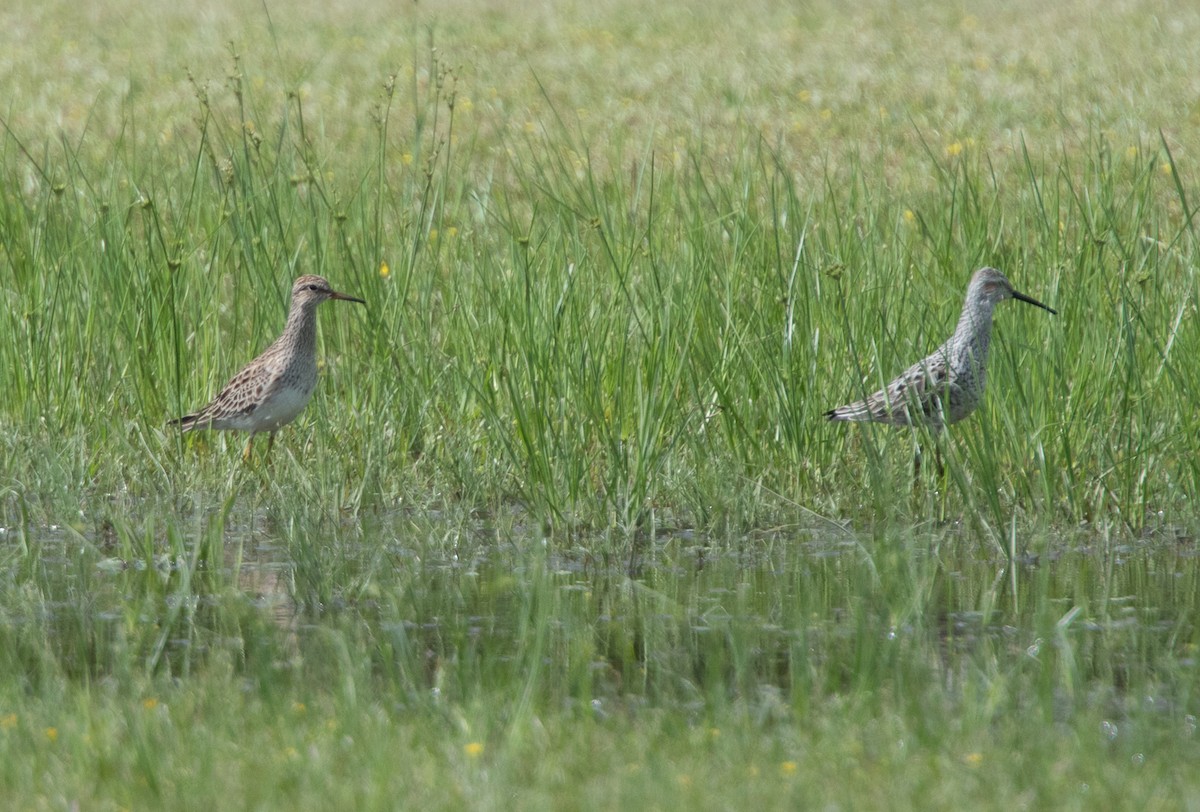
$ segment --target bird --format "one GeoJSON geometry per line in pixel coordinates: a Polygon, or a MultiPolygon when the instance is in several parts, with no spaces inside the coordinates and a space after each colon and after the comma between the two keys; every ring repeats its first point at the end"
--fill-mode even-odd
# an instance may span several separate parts
{"type": "MultiPolygon", "coordinates": [[[[876,422],[900,426],[919,425],[929,427],[936,436],[948,425],[966,418],[977,408],[983,397],[986,385],[986,368],[994,310],[997,304],[1010,298],[1036,306],[1057,316],[1057,310],[1016,290],[1002,272],[992,267],[984,267],[974,273],[968,286],[964,306],[953,335],[932,353],[907,369],[882,389],[861,400],[829,410],[823,415],[830,421],[876,422]]],[[[919,454],[915,465],[919,470],[919,454]]]]}
{"type": "Polygon", "coordinates": [[[184,432],[207,429],[245,431],[251,433],[242,458],[249,461],[254,435],[269,431],[268,455],[272,447],[276,431],[296,418],[307,405],[315,389],[317,377],[316,338],[316,311],[319,304],[330,299],[366,304],[365,300],[334,291],[327,280],[317,275],[302,275],[292,285],[290,309],[283,332],[271,345],[233,377],[208,404],[191,414],[169,421],[168,425],[177,426],[184,432]]]}

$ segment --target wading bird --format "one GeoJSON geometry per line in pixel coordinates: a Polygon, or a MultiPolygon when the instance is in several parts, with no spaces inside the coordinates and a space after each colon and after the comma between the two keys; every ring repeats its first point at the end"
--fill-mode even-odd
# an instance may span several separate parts
{"type": "MultiPolygon", "coordinates": [[[[969,284],[963,309],[953,335],[933,353],[910,367],[885,387],[863,399],[828,411],[825,415],[830,421],[860,421],[886,423],[894,425],[925,425],[937,436],[946,425],[963,419],[974,411],[982,399],[986,384],[986,367],[995,305],[1007,299],[1016,299],[1057,314],[1056,310],[1014,289],[1008,279],[997,268],[985,267],[975,272],[969,284]]],[[[919,472],[920,458],[919,453],[914,464],[919,472]]],[[[941,468],[939,451],[939,477],[941,468]]]]}
{"type": "Polygon", "coordinates": [[[250,434],[242,459],[248,461],[255,433],[270,432],[268,448],[270,452],[277,429],[295,419],[307,405],[315,389],[317,377],[316,338],[316,312],[319,304],[331,298],[365,304],[364,300],[334,291],[324,278],[312,274],[296,278],[292,289],[290,309],[283,333],[270,346],[232,378],[210,403],[194,413],[169,422],[185,432],[202,429],[246,431],[250,434]]]}

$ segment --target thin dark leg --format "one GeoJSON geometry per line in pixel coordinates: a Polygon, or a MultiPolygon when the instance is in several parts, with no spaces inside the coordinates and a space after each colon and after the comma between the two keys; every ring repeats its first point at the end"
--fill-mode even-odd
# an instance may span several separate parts
{"type": "Polygon", "coordinates": [[[247,463],[250,461],[252,445],[255,433],[251,432],[248,439],[243,455],[243,462],[247,463]]]}
{"type": "Polygon", "coordinates": [[[943,462],[941,445],[944,438],[940,435],[935,438],[936,446],[936,463],[937,469],[936,473],[937,479],[936,485],[938,496],[938,521],[945,524],[946,518],[946,488],[947,482],[945,476],[945,470],[943,462]]]}

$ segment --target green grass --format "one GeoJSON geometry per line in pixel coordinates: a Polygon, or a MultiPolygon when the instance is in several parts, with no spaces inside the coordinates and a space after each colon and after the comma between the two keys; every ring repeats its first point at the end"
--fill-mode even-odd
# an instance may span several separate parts
{"type": "Polygon", "coordinates": [[[939,3],[789,8],[567,3],[531,10],[465,1],[438,5],[178,10],[168,26],[137,4],[23,4],[0,24],[0,79],[8,91],[0,148],[0,789],[17,808],[327,808],[930,807],[1177,808],[1195,794],[1200,412],[1194,101],[1185,78],[1200,57],[1200,15],[1161,4],[1017,3],[997,12],[939,3]],[[877,387],[947,336],[972,269],[991,263],[1060,316],[1013,303],[999,308],[985,405],[948,433],[946,483],[910,480],[919,432],[826,423],[821,413],[877,387]],[[281,329],[293,277],[316,272],[369,305],[321,308],[322,382],[306,413],[244,467],[238,437],[170,432],[165,421],[200,404],[281,329]]]}

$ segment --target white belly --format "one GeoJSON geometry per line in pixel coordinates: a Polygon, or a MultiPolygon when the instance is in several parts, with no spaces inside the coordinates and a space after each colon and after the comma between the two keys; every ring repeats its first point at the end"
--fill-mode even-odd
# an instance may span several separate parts
{"type": "Polygon", "coordinates": [[[285,386],[280,389],[250,415],[250,419],[254,426],[251,430],[256,432],[271,431],[294,420],[303,410],[311,399],[313,388],[294,388],[285,386]]]}

